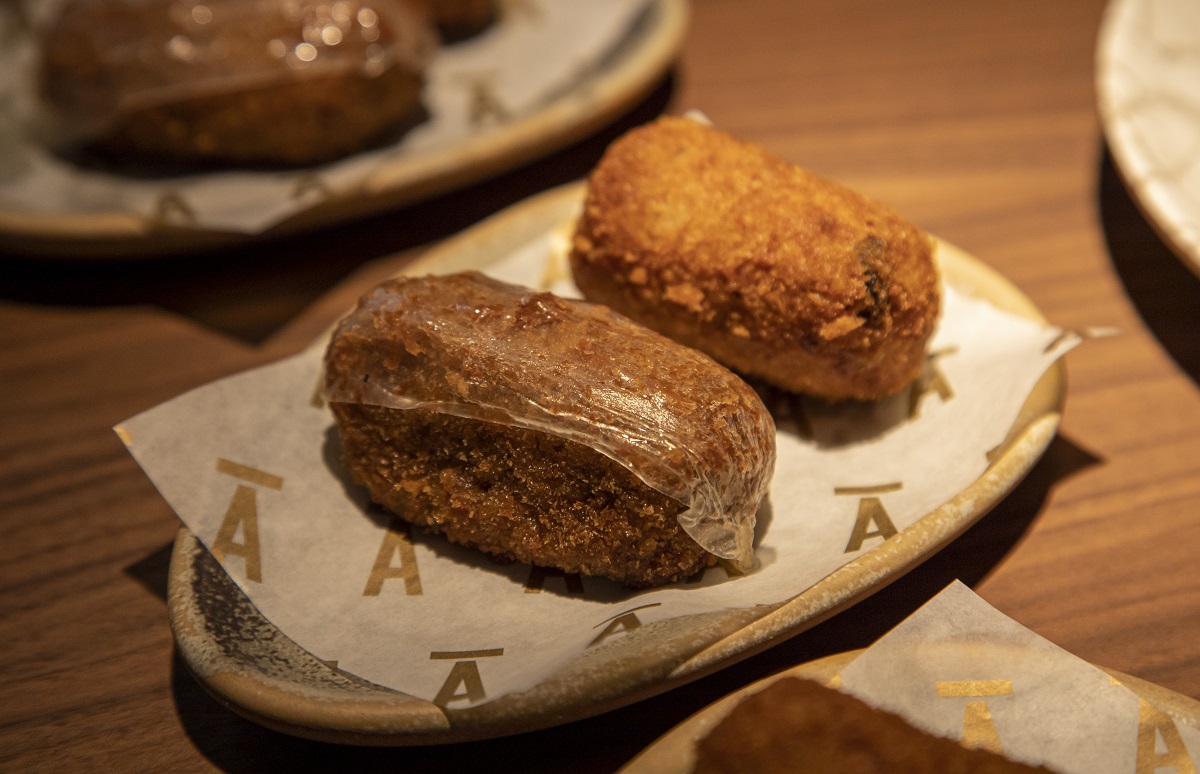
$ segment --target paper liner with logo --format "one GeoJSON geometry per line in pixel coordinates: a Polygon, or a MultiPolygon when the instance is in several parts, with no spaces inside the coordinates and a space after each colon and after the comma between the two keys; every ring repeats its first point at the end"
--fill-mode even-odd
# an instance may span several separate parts
{"type": "Polygon", "coordinates": [[[774,422],[751,387],[703,354],[667,340],[607,308],[510,285],[473,273],[387,281],[361,299],[358,308],[338,326],[326,356],[326,396],[330,401],[432,411],[544,432],[585,445],[619,463],[649,486],[686,505],[678,523],[703,549],[743,567],[752,566],[755,513],[768,488],[775,464],[774,422]]]}

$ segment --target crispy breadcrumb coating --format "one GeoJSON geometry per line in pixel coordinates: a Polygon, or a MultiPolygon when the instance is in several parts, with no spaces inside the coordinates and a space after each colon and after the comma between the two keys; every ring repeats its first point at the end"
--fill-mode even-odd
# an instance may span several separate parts
{"type": "Polygon", "coordinates": [[[718,560],[685,534],[676,520],[684,505],[649,487],[611,459],[586,446],[547,433],[420,410],[334,403],[344,461],[356,481],[366,487],[374,501],[410,522],[446,536],[452,542],[477,548],[497,558],[560,568],[566,572],[604,576],[637,588],[685,579],[718,560]]]}
{"type": "Polygon", "coordinates": [[[495,556],[609,578],[637,587],[682,580],[722,558],[750,561],[756,510],[767,492],[775,461],[775,426],[767,410],[751,387],[707,356],[664,337],[604,307],[502,283],[474,272],[451,276],[389,279],[365,295],[334,332],[326,354],[326,394],[336,419],[344,464],[355,482],[366,487],[372,499],[403,518],[495,556]]]}
{"type": "Polygon", "coordinates": [[[883,205],[697,121],[667,117],[629,132],[612,144],[590,177],[585,204],[572,244],[571,265],[576,283],[588,299],[609,306],[677,340],[701,350],[735,370],[783,388],[832,400],[875,399],[900,391],[921,373],[926,342],[938,316],[939,294],[931,238],[883,205]]]}

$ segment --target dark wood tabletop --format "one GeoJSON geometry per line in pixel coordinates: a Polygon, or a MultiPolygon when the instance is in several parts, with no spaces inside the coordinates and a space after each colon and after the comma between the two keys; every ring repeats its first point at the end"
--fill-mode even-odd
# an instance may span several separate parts
{"type": "Polygon", "coordinates": [[[915,0],[887,3],[870,0],[695,0],[684,49],[667,76],[631,112],[564,150],[465,188],[360,221],[289,237],[174,258],[92,261],[5,255],[0,265],[0,770],[203,770],[614,771],[672,726],[726,693],[797,663],[869,644],[956,577],[1000,611],[1082,658],[1200,699],[1200,283],[1143,217],[1110,160],[1096,106],[1094,58],[1102,0],[915,0]],[[200,688],[174,651],[164,602],[169,552],[180,522],[112,432],[112,425],[193,387],[294,352],[313,340],[359,293],[439,241],[534,193],[584,176],[614,136],[657,115],[698,108],[727,131],[882,200],[928,230],[994,266],[1029,296],[1052,322],[1065,327],[1114,326],[1120,335],[1088,341],[1067,356],[1068,391],[1061,431],[1025,480],[990,514],[948,547],[870,599],[759,655],[640,703],[560,727],[495,740],[420,748],[358,748],[306,741],[262,728],[230,712],[200,688]]]}

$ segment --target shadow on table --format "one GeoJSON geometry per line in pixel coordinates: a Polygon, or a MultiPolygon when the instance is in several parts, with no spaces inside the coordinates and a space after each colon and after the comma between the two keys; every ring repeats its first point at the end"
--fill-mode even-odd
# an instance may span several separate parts
{"type": "Polygon", "coordinates": [[[127,576],[139,583],[142,587],[165,603],[168,598],[168,583],[170,562],[175,541],[171,541],[136,562],[125,567],[124,571],[127,576]]]}
{"type": "Polygon", "coordinates": [[[753,657],[671,691],[597,717],[517,736],[462,744],[404,748],[360,748],[308,741],[269,730],[240,718],[211,698],[190,674],[178,655],[174,661],[172,687],[180,722],[196,748],[217,767],[230,772],[250,772],[269,768],[301,771],[343,769],[418,772],[519,770],[527,774],[543,772],[613,772],[675,725],[726,694],[785,668],[827,655],[868,646],[954,580],[975,586],[1020,543],[1042,510],[1052,489],[1064,480],[1101,461],[1064,437],[1057,437],[1025,479],[992,512],[938,554],[870,598],[810,630],[753,657]]]}
{"type": "Polygon", "coordinates": [[[460,190],[450,192],[399,209],[320,230],[190,255],[122,261],[32,259],[0,253],[5,269],[0,275],[0,299],[35,304],[88,307],[154,305],[177,313],[250,344],[260,344],[339,281],[367,261],[445,239],[504,208],[547,189],[585,177],[614,138],[666,111],[675,87],[675,74],[669,73],[652,92],[627,113],[583,139],[548,156],[460,190]]]}
{"type": "Polygon", "coordinates": [[[1164,349],[1194,382],[1200,383],[1200,337],[1197,333],[1200,322],[1200,280],[1183,259],[1176,255],[1143,214],[1122,180],[1106,147],[1101,160],[1098,196],[1101,222],[1113,266],[1137,312],[1164,349]]]}

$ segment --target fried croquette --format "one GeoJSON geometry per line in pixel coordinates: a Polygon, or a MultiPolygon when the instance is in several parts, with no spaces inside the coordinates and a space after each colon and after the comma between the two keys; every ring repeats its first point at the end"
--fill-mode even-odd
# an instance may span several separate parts
{"type": "Polygon", "coordinates": [[[758,396],[744,382],[710,358],[655,333],[602,306],[566,299],[470,274],[388,280],[366,295],[336,329],[326,353],[326,394],[335,417],[343,461],[355,483],[365,486],[372,500],[410,522],[497,557],[610,578],[637,588],[685,579],[722,557],[749,564],[756,511],[767,490],[775,461],[774,423],[758,396]]]}
{"type": "Polygon", "coordinates": [[[780,159],[763,149],[693,120],[667,117],[633,130],[612,143],[589,178],[584,208],[574,235],[570,259],[575,282],[588,300],[602,303],[678,341],[704,351],[731,368],[784,389],[836,401],[845,399],[874,400],[900,391],[920,374],[940,305],[932,239],[883,205],[780,159]]]}
{"type": "Polygon", "coordinates": [[[934,736],[914,727],[901,717],[872,707],[854,697],[806,679],[786,677],[745,698],[697,744],[697,759],[694,774],[774,773],[807,774],[1019,774],[1023,772],[1050,772],[1049,768],[1029,766],[980,749],[968,749],[950,739],[934,736]]]}
{"type": "Polygon", "coordinates": [[[186,166],[293,166],[332,160],[386,140],[420,117],[424,71],[437,46],[437,35],[427,17],[396,0],[347,0],[333,5],[317,0],[184,0],[68,0],[42,40],[39,85],[52,144],[124,162],[155,162],[186,166]]]}

